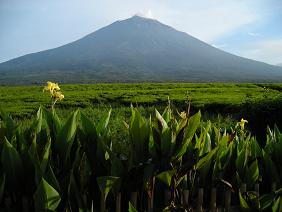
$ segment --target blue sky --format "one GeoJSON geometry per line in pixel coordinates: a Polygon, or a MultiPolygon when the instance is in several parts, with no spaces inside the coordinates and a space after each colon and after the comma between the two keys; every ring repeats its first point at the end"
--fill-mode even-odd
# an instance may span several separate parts
{"type": "Polygon", "coordinates": [[[282,0],[180,0],[176,1],[168,0],[105,0],[101,1],[95,0],[0,0],[0,63],[13,58],[27,54],[60,46],[78,39],[96,30],[117,20],[125,19],[137,14],[150,18],[154,18],[179,30],[183,31],[216,47],[231,53],[241,56],[273,64],[282,63],[282,0]]]}

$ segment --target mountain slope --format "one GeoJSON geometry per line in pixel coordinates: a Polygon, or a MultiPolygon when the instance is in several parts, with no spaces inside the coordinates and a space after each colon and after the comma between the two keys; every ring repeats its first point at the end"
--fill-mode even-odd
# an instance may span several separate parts
{"type": "Polygon", "coordinates": [[[71,82],[115,82],[120,81],[124,82],[147,81],[282,81],[282,68],[247,59],[230,54],[215,48],[183,32],[178,31],[153,19],[144,18],[137,16],[121,21],[117,21],[112,24],[86,36],[76,41],[57,48],[23,56],[4,63],[0,64],[0,83],[10,82],[20,78],[20,82],[27,83],[34,83],[53,79],[58,81],[71,82]]]}

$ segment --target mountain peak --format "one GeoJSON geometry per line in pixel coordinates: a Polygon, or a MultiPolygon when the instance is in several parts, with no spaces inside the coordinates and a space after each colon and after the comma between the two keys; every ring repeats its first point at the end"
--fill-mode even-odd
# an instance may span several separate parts
{"type": "Polygon", "coordinates": [[[144,22],[142,23],[147,22],[152,22],[160,24],[163,24],[156,19],[151,18],[147,17],[137,14],[136,14],[131,17],[127,19],[126,19],[122,21],[127,21],[140,22],[144,22]]]}
{"type": "Polygon", "coordinates": [[[137,14],[134,15],[130,18],[128,19],[136,19],[139,20],[137,19],[141,20],[139,19],[144,20],[155,20],[151,18],[150,18],[137,14]]]}
{"type": "Polygon", "coordinates": [[[137,14],[134,15],[130,18],[133,19],[147,19],[147,18],[141,15],[137,14]]]}
{"type": "Polygon", "coordinates": [[[272,66],[232,55],[211,46],[185,33],[179,31],[154,19],[143,17],[139,15],[135,15],[127,19],[117,21],[94,32],[76,41],[57,48],[44,51],[20,57],[1,64],[0,63],[1,85],[8,80],[16,83],[19,76],[26,82],[35,82],[62,78],[66,82],[115,82],[166,81],[262,81],[282,81],[282,68],[277,66],[272,66]]]}

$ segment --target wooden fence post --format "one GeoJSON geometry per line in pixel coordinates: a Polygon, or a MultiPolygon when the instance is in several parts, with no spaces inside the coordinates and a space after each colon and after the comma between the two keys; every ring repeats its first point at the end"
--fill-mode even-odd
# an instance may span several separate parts
{"type": "Polygon", "coordinates": [[[106,208],[106,201],[103,194],[101,194],[100,199],[100,212],[105,212],[106,208]]]}
{"type": "Polygon", "coordinates": [[[183,190],[182,191],[181,200],[181,204],[185,206],[186,207],[188,207],[189,203],[189,190],[185,189],[183,190]]]}
{"type": "Polygon", "coordinates": [[[138,193],[136,192],[131,192],[131,194],[130,201],[132,205],[136,208],[137,208],[137,197],[138,193]]]}
{"type": "Polygon", "coordinates": [[[211,212],[216,212],[216,204],[217,190],[216,188],[212,188],[211,193],[211,197],[210,208],[211,212]]]}
{"type": "Polygon", "coordinates": [[[197,205],[196,211],[198,212],[202,212],[203,210],[202,206],[203,202],[203,193],[204,189],[203,188],[199,188],[198,192],[197,205]]]}
{"type": "Polygon", "coordinates": [[[225,188],[225,204],[224,202],[225,208],[224,206],[226,212],[230,211],[231,199],[231,191],[227,188],[225,188]]]}
{"type": "Polygon", "coordinates": [[[171,198],[171,191],[167,189],[165,191],[165,204],[170,204],[171,198]]]}
{"type": "Polygon", "coordinates": [[[28,198],[25,196],[23,196],[22,199],[22,206],[23,212],[27,212],[31,210],[29,210],[29,205],[28,198]]]}
{"type": "Polygon", "coordinates": [[[121,212],[121,192],[119,192],[118,194],[117,192],[116,199],[116,212],[121,212]]]}
{"type": "Polygon", "coordinates": [[[153,177],[153,179],[151,181],[151,193],[149,196],[148,194],[147,205],[148,212],[153,212],[154,196],[154,189],[155,181],[155,177],[153,177]]]}
{"type": "Polygon", "coordinates": [[[244,183],[242,183],[241,186],[240,190],[242,193],[246,192],[247,188],[246,184],[244,183]]]}

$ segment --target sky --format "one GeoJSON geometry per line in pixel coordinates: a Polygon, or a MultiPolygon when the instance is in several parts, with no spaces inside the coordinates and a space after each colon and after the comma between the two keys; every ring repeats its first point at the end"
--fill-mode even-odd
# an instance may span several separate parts
{"type": "Polygon", "coordinates": [[[276,65],[282,63],[282,0],[161,0],[52,0],[0,0],[0,63],[23,55],[57,47],[76,40],[105,26],[115,21],[129,18],[136,14],[144,17],[156,19],[179,30],[187,33],[216,47],[228,52],[244,57],[276,65]]]}

